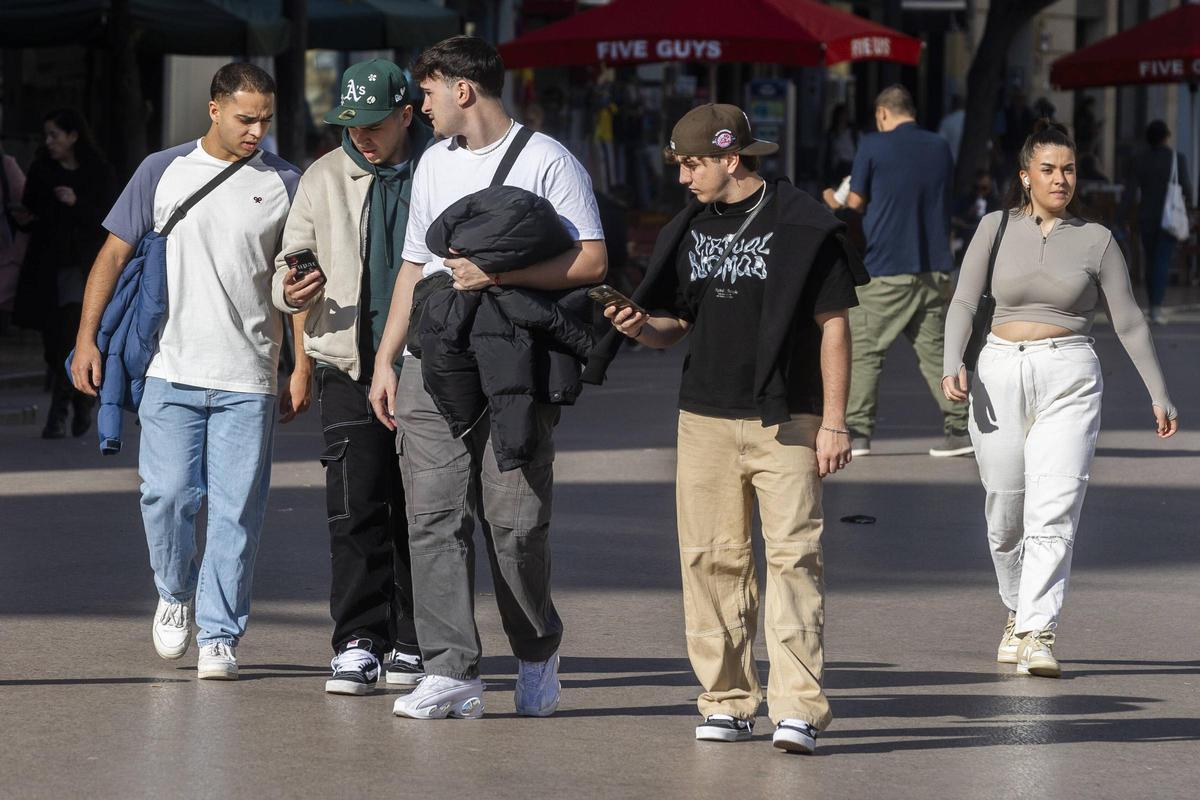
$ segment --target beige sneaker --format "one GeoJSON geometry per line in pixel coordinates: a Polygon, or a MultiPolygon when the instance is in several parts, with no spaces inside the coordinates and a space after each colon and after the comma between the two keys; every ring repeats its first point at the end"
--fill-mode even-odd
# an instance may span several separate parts
{"type": "Polygon", "coordinates": [[[1015,613],[1010,611],[1008,614],[1004,632],[997,650],[997,663],[1016,664],[1018,660],[1018,653],[1022,639],[1015,635],[1015,613]]]}
{"type": "Polygon", "coordinates": [[[1022,639],[1018,653],[1017,666],[1018,674],[1052,678],[1058,678],[1062,675],[1060,667],[1052,652],[1052,647],[1055,640],[1055,633],[1051,630],[1032,631],[1022,639]]]}

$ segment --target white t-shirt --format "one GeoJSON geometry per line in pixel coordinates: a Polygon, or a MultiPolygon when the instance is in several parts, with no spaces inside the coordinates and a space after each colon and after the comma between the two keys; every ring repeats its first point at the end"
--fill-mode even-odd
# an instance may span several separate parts
{"type": "MultiPolygon", "coordinates": [[[[166,248],[168,314],[147,376],[209,389],[275,395],[282,322],[271,301],[271,279],[284,225],[301,172],[274,154],[261,152],[198,203],[169,234],[166,248]]],[[[206,153],[199,140],[153,154],[144,160],[103,223],[107,230],[133,246],[150,230],[162,230],[175,209],[230,164],[206,153]]]]}
{"type": "MultiPolygon", "coordinates": [[[[414,177],[403,257],[407,261],[424,265],[423,276],[446,270],[441,258],[430,252],[425,243],[428,228],[446,208],[467,195],[488,187],[516,133],[523,126],[516,124],[507,134],[505,143],[483,154],[475,153],[458,144],[455,136],[435,143],[422,156],[414,177]]],[[[549,200],[575,241],[604,240],[599,214],[589,175],[575,157],[555,139],[535,132],[516,160],[503,185],[525,189],[549,200]]]]}

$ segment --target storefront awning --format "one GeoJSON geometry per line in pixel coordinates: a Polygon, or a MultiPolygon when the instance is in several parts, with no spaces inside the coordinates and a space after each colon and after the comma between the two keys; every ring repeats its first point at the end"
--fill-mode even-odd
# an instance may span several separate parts
{"type": "Polygon", "coordinates": [[[1051,83],[1065,89],[1132,84],[1200,82],[1200,4],[1191,3],[1177,8],[1113,36],[1102,40],[1055,61],[1051,68],[1051,83]]]}
{"type": "Polygon", "coordinates": [[[866,19],[811,0],[615,0],[611,4],[576,15],[501,45],[499,50],[508,69],[605,63],[610,65],[672,61],[773,63],[803,66],[828,65],[846,61],[882,60],[914,65],[920,60],[921,41],[866,19]]]}
{"type": "Polygon", "coordinates": [[[461,22],[457,13],[426,0],[309,0],[309,47],[336,50],[360,50],[425,47],[461,32],[461,22]]]}
{"type": "MultiPolygon", "coordinates": [[[[130,0],[131,23],[143,34],[138,46],[151,51],[184,55],[277,55],[288,46],[288,21],[283,17],[282,0],[130,0]]],[[[431,0],[309,0],[308,46],[336,50],[362,50],[423,47],[460,32],[461,24],[457,13],[434,4],[431,0]]],[[[112,0],[0,0],[0,48],[50,47],[77,44],[103,44],[112,0]]]]}
{"type": "MultiPolygon", "coordinates": [[[[287,22],[282,18],[280,0],[131,0],[129,4],[133,27],[143,33],[139,46],[158,52],[192,55],[275,55],[287,47],[287,22]]],[[[50,47],[77,44],[103,44],[112,3],[107,0],[65,0],[59,3],[40,0],[3,0],[0,4],[0,48],[50,47]]]]}

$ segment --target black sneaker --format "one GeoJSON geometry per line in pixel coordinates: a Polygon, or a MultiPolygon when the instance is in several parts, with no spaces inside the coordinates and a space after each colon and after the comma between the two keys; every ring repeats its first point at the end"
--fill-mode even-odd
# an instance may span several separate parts
{"type": "Polygon", "coordinates": [[[326,683],[325,692],[334,694],[355,695],[364,695],[374,691],[380,672],[380,664],[371,649],[372,645],[369,639],[354,639],[347,643],[331,662],[332,676],[326,683]]]}
{"type": "Polygon", "coordinates": [[[697,740],[730,742],[745,741],[751,739],[754,724],[752,720],[745,720],[737,719],[727,715],[718,715],[707,716],[704,722],[697,726],[695,736],[697,740]]]}
{"type": "Polygon", "coordinates": [[[788,752],[808,755],[814,753],[818,732],[816,728],[801,720],[793,719],[784,719],[778,725],[772,739],[774,747],[788,752]]]}
{"type": "Polygon", "coordinates": [[[410,655],[393,649],[385,658],[385,679],[387,684],[412,686],[418,684],[425,676],[423,662],[420,655],[410,655]]]}

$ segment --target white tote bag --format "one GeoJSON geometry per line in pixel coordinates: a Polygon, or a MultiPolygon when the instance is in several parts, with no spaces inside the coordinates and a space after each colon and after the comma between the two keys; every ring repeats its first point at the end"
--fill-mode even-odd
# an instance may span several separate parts
{"type": "Polygon", "coordinates": [[[1173,150],[1171,155],[1172,161],[1171,174],[1167,187],[1161,222],[1162,229],[1178,241],[1186,240],[1190,232],[1190,226],[1182,187],[1178,179],[1178,156],[1173,150]]]}

